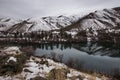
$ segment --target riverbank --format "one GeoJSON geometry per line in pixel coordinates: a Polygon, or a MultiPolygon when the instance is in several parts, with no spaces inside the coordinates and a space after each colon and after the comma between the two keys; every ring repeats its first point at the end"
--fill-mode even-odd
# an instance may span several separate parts
{"type": "Polygon", "coordinates": [[[110,78],[106,77],[103,75],[98,75],[97,73],[93,74],[89,74],[82,72],[76,70],[68,67],[65,65],[61,63],[55,62],[53,60],[44,58],[40,58],[29,55],[28,54],[28,53],[23,52],[17,47],[4,47],[0,49],[0,64],[1,62],[0,69],[0,80],[56,80],[54,79],[59,80],[110,80],[110,78]]]}

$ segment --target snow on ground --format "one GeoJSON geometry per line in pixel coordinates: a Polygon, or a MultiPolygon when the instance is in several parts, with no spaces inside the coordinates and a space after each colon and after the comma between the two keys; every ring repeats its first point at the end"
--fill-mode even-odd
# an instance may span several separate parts
{"type": "MultiPolygon", "coordinates": [[[[60,69],[65,68],[70,70],[69,74],[68,72],[67,75],[67,79],[65,80],[71,80],[70,77],[77,76],[81,75],[83,78],[83,80],[104,80],[99,78],[95,76],[94,76],[84,73],[81,72],[74,69],[68,68],[66,65],[59,63],[52,61],[54,60],[46,59],[45,58],[44,61],[48,61],[48,63],[49,65],[44,64],[40,64],[37,62],[43,60],[43,59],[38,58],[34,57],[31,57],[30,60],[29,59],[25,65],[27,67],[24,67],[23,71],[21,73],[11,77],[9,76],[2,76],[1,75],[0,80],[31,80],[29,79],[33,78],[37,76],[46,77],[51,70],[54,69],[60,69]],[[28,71],[25,71],[26,70],[28,71]]],[[[75,79],[78,80],[79,80],[79,78],[75,79]]],[[[103,79],[106,80],[108,79],[103,79]]]]}
{"type": "Polygon", "coordinates": [[[18,52],[19,48],[17,47],[8,47],[8,48],[4,50],[6,51],[12,51],[17,50],[18,52]]]}
{"type": "Polygon", "coordinates": [[[12,61],[16,62],[18,60],[16,58],[12,57],[10,57],[7,62],[12,61]]]}
{"type": "MultiPolygon", "coordinates": [[[[60,63],[57,63],[52,60],[48,59],[44,59],[43,61],[48,61],[48,65],[49,63],[48,67],[46,64],[40,64],[36,62],[43,60],[42,59],[34,57],[31,57],[30,60],[29,59],[25,65],[28,66],[24,68],[22,72],[23,73],[21,73],[17,75],[12,78],[14,80],[16,80],[22,76],[24,78],[26,79],[24,80],[31,80],[29,79],[37,76],[39,76],[46,77],[51,70],[54,69],[59,69],[66,68],[67,70],[67,67],[70,71],[70,73],[67,73],[67,75],[68,79],[66,80],[72,80],[68,77],[79,76],[79,75],[83,76],[83,80],[90,80],[88,79],[97,80],[103,80],[97,77],[92,76],[88,74],[80,72],[74,69],[69,68],[65,65],[60,63]],[[27,72],[25,72],[25,69],[30,70],[27,72]]],[[[8,80],[7,77],[6,80],[8,80]]],[[[78,80],[80,79],[75,79],[78,80]]]]}
{"type": "MultiPolygon", "coordinates": [[[[13,76],[6,76],[8,75],[4,76],[0,76],[0,80],[31,80],[29,79],[33,78],[37,76],[40,76],[46,78],[49,74],[51,71],[51,70],[56,69],[56,70],[58,69],[62,69],[60,70],[65,69],[70,71],[68,73],[67,71],[66,77],[67,75],[67,79],[65,80],[72,80],[71,77],[76,77],[76,79],[74,80],[78,80],[80,79],[75,76],[79,76],[82,77],[83,80],[109,80],[105,77],[106,78],[98,78],[97,76],[93,75],[92,75],[78,71],[74,69],[72,69],[61,63],[55,62],[53,60],[44,58],[40,58],[31,56],[29,60],[27,60],[25,64],[22,72],[13,76]]],[[[19,50],[19,48],[17,47],[9,47],[4,50],[5,51],[10,51],[10,54],[13,50],[13,52],[17,50],[18,52],[19,50]]],[[[17,62],[17,59],[15,57],[11,56],[7,61],[8,62],[12,60],[12,61],[17,62]]]]}
{"type": "Polygon", "coordinates": [[[21,54],[21,52],[18,47],[14,46],[12,47],[8,47],[3,50],[4,53],[9,54],[16,55],[21,54]]]}
{"type": "Polygon", "coordinates": [[[65,65],[58,63],[54,62],[53,60],[47,59],[43,59],[43,62],[44,61],[48,62],[49,65],[36,63],[36,62],[40,61],[38,62],[42,61],[42,60],[42,59],[34,57],[31,57],[29,61],[28,59],[28,63],[27,61],[26,66],[27,66],[29,67],[25,67],[24,70],[27,69],[31,72],[33,73],[25,72],[24,71],[20,74],[23,74],[23,76],[27,76],[27,79],[29,79],[36,76],[37,75],[44,77],[48,75],[47,74],[53,69],[56,68],[57,69],[61,68],[66,67],[65,65]],[[34,59],[36,60],[33,60],[34,59]]]}

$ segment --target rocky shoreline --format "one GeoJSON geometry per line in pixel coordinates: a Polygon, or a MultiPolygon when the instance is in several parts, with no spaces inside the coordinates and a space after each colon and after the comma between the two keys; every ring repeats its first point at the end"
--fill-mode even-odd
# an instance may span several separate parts
{"type": "Polygon", "coordinates": [[[113,80],[103,75],[95,74],[89,74],[82,72],[76,70],[68,67],[65,65],[61,63],[55,62],[53,60],[44,58],[40,58],[29,55],[26,53],[22,51],[21,50],[20,48],[16,47],[12,46],[14,47],[5,47],[0,49],[0,65],[1,63],[0,68],[0,80],[113,80]]]}

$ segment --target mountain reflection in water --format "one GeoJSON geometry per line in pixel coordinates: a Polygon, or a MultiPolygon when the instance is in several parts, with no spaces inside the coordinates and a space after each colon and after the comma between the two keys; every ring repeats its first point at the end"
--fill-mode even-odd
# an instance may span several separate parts
{"type": "Polygon", "coordinates": [[[120,50],[119,46],[107,45],[100,45],[96,43],[92,44],[94,43],[88,43],[86,44],[80,43],[78,44],[42,44],[38,46],[40,47],[36,47],[35,51],[34,56],[44,57],[49,58],[54,60],[65,64],[69,66],[70,67],[80,70],[88,71],[90,72],[94,72],[94,71],[107,74],[111,74],[112,75],[118,73],[116,74],[120,74],[120,50]]]}

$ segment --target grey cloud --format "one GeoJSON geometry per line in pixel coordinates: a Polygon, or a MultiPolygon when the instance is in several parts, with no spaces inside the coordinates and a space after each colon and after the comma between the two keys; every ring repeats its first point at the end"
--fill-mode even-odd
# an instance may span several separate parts
{"type": "Polygon", "coordinates": [[[9,17],[20,18],[37,17],[47,16],[63,14],[77,14],[78,12],[82,12],[90,10],[92,11],[93,10],[101,9],[106,8],[110,8],[119,6],[120,2],[119,0],[0,0],[0,17],[5,17],[5,16],[9,17]]]}

